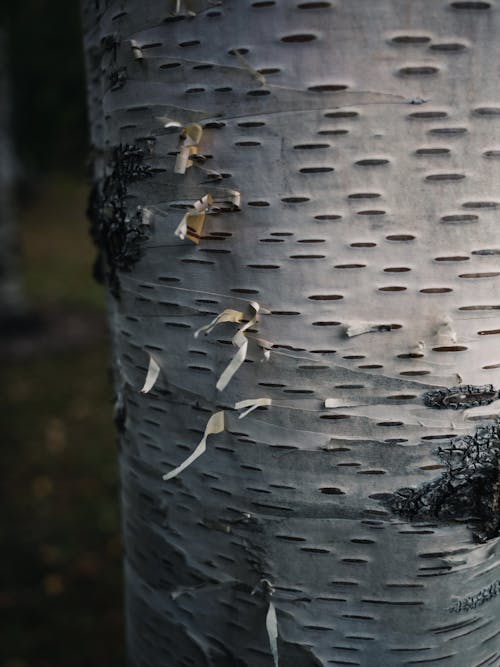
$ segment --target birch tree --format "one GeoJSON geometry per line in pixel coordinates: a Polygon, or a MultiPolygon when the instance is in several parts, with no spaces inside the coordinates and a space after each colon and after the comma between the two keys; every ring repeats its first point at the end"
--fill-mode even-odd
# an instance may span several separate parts
{"type": "Polygon", "coordinates": [[[97,272],[108,285],[121,468],[129,661],[134,667],[183,666],[361,665],[365,667],[413,665],[494,666],[500,661],[498,537],[500,427],[498,423],[500,304],[499,246],[500,108],[497,61],[500,8],[496,1],[404,0],[264,1],[238,0],[85,0],[83,7],[94,174],[89,212],[99,252],[97,272]]]}

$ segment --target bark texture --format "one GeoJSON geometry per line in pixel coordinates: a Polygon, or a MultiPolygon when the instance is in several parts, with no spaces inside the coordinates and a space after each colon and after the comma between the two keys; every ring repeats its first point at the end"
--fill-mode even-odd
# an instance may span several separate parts
{"type": "Polygon", "coordinates": [[[228,665],[322,665],[478,667],[500,665],[498,535],[498,415],[500,308],[499,232],[500,108],[497,59],[500,10],[498,3],[434,0],[236,1],[93,0],[84,2],[92,136],[96,153],[96,182],[89,212],[102,255],[100,268],[112,287],[109,310],[114,345],[122,475],[129,660],[134,667],[228,665]],[[199,244],[173,235],[183,215],[199,201],[197,212],[208,206],[199,244]],[[197,447],[213,414],[224,411],[224,431],[207,435],[206,452],[172,479],[165,480],[197,447]],[[185,173],[174,173],[191,123],[199,123],[204,131],[185,173]],[[222,392],[215,387],[225,367],[247,340],[247,357],[222,392]],[[234,404],[250,399],[268,399],[242,419],[234,404]],[[208,332],[192,335],[227,309],[237,312],[208,332]],[[273,610],[277,610],[277,654],[273,655],[273,610]],[[252,325],[231,343],[243,317],[252,325]]]}

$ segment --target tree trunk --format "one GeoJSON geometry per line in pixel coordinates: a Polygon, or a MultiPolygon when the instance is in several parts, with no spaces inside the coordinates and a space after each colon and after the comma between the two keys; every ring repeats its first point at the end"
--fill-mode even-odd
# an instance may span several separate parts
{"type": "Polygon", "coordinates": [[[360,665],[366,667],[412,665],[489,666],[500,664],[498,538],[500,436],[498,422],[500,272],[498,268],[498,181],[500,174],[500,107],[496,55],[500,16],[493,3],[410,0],[307,2],[88,0],[84,3],[90,108],[97,169],[89,215],[101,253],[97,271],[108,280],[117,390],[116,420],[120,431],[129,659],[133,666],[360,665]]]}
{"type": "Polygon", "coordinates": [[[0,324],[10,324],[13,318],[17,318],[25,314],[25,304],[20,283],[17,229],[13,210],[14,160],[11,140],[10,123],[10,89],[8,79],[6,36],[0,28],[0,324]]]}

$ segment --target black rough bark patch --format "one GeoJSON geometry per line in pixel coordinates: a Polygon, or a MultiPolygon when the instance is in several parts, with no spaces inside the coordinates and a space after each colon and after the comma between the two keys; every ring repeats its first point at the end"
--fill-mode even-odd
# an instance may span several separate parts
{"type": "Polygon", "coordinates": [[[429,407],[440,409],[465,409],[484,405],[488,405],[499,398],[499,392],[491,384],[487,385],[464,385],[428,391],[423,396],[424,404],[429,407]]]}
{"type": "Polygon", "coordinates": [[[492,583],[483,589],[476,593],[468,596],[459,600],[449,607],[448,611],[456,613],[467,612],[476,609],[482,605],[500,594],[500,580],[492,583]]]}
{"type": "Polygon", "coordinates": [[[111,161],[107,167],[105,176],[95,181],[91,190],[87,212],[90,223],[90,234],[98,249],[98,254],[94,266],[93,275],[98,282],[103,282],[106,277],[114,298],[119,298],[120,287],[118,271],[130,271],[142,254],[142,242],[147,236],[147,229],[142,220],[142,210],[139,206],[131,213],[127,207],[127,190],[130,183],[149,177],[152,173],[150,165],[144,165],[144,151],[134,145],[121,145],[114,149],[111,161]]]}
{"type": "Polygon", "coordinates": [[[437,453],[444,466],[444,471],[440,477],[417,488],[399,488],[387,501],[391,509],[396,513],[409,519],[437,518],[442,520],[465,519],[473,519],[479,521],[479,529],[474,536],[477,541],[482,542],[500,535],[500,421],[490,425],[478,427],[474,435],[456,437],[447,448],[438,448],[437,453]]]}

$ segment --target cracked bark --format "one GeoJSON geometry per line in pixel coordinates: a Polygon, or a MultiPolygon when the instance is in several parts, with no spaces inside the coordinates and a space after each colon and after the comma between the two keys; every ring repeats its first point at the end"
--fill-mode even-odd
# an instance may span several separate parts
{"type": "Polygon", "coordinates": [[[270,585],[278,622],[280,663],[398,667],[412,664],[475,667],[499,664],[498,483],[495,407],[500,385],[498,347],[500,299],[497,191],[500,131],[496,57],[500,17],[494,4],[439,1],[236,2],[84,1],[83,6],[96,191],[110,192],[119,147],[134,146],[149,177],[129,179],[116,207],[98,198],[98,240],[120,288],[108,300],[118,393],[116,417],[120,429],[129,661],[132,666],[237,664],[266,667],[273,664],[266,628],[270,585]],[[457,451],[475,471],[456,496],[445,494],[450,511],[398,514],[387,500],[405,488],[411,496],[455,470],[457,451]],[[235,352],[230,340],[241,325],[237,318],[196,339],[192,335],[227,308],[251,318],[253,300],[268,309],[248,331],[247,357],[222,393],[214,385],[235,352]],[[240,191],[241,204],[207,211],[199,245],[173,235],[183,215],[208,194],[216,202],[229,200],[240,191]],[[225,432],[207,436],[207,451],[174,479],[162,480],[194,451],[212,414],[225,410],[225,432]],[[186,125],[199,122],[204,132],[185,174],[174,172],[186,125]],[[259,397],[272,399],[240,420],[234,404],[259,397]],[[141,394],[151,357],[161,370],[152,390],[141,394]],[[132,248],[113,236],[112,224],[133,236],[132,248]],[[470,410],[480,408],[494,413],[470,419],[470,410]],[[478,512],[464,507],[474,490],[478,512]],[[484,545],[473,541],[488,523],[484,545]]]}

